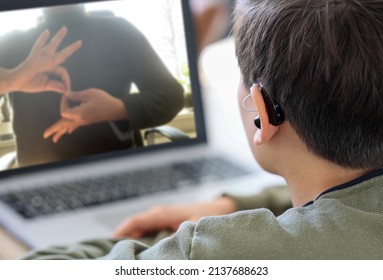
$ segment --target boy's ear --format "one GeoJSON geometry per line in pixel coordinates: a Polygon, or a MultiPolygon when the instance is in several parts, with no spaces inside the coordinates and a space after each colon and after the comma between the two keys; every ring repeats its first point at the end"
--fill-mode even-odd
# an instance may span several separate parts
{"type": "Polygon", "coordinates": [[[261,124],[261,129],[257,132],[256,137],[256,144],[260,145],[266,143],[278,132],[279,128],[278,126],[274,126],[270,124],[268,115],[267,110],[263,96],[260,89],[259,89],[258,85],[255,84],[255,85],[251,87],[250,92],[251,90],[252,99],[256,106],[259,116],[261,124]]]}

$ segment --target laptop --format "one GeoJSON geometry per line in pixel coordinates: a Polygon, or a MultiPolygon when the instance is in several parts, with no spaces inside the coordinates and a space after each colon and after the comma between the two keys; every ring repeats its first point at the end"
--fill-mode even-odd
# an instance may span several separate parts
{"type": "MultiPolygon", "coordinates": [[[[185,106],[171,121],[152,128],[139,130],[144,143],[133,147],[43,162],[39,161],[23,166],[17,162],[16,140],[18,136],[12,124],[12,117],[18,113],[13,111],[12,100],[3,97],[2,106],[10,112],[10,116],[2,116],[0,146],[0,160],[2,164],[0,174],[0,224],[30,248],[39,248],[55,244],[68,244],[94,238],[110,237],[115,227],[126,218],[158,204],[182,203],[200,200],[209,200],[225,192],[244,193],[257,190],[268,177],[262,177],[257,166],[244,159],[238,150],[227,149],[217,143],[235,140],[237,128],[233,129],[229,120],[236,117],[227,114],[210,118],[214,103],[219,107],[221,97],[210,92],[205,86],[202,93],[199,79],[202,74],[198,71],[192,20],[188,1],[170,0],[121,0],[109,1],[13,0],[0,2],[0,36],[14,31],[26,33],[44,20],[42,10],[47,7],[66,7],[83,3],[87,14],[96,17],[115,17],[128,22],[143,34],[171,73],[185,90],[185,106]],[[211,135],[218,127],[222,136],[211,135]]],[[[129,94],[140,94],[138,89],[133,85],[129,94]]],[[[112,132],[123,141],[115,126],[112,132]]],[[[233,144],[237,147],[247,145],[243,143],[233,144]]],[[[58,119],[51,119],[53,124],[58,119]]],[[[236,105],[229,104],[235,109],[236,105]]]]}

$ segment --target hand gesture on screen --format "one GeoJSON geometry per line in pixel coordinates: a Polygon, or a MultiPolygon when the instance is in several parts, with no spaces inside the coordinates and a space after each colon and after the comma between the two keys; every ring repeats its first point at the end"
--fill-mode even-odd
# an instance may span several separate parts
{"type": "Polygon", "coordinates": [[[66,92],[62,98],[60,112],[61,110],[61,119],[44,132],[44,138],[52,137],[53,142],[57,143],[62,136],[66,134],[70,134],[80,127],[92,124],[108,121],[115,121],[123,119],[127,119],[127,115],[124,103],[119,99],[112,96],[106,92],[99,89],[91,88],[86,90],[75,92],[66,92]],[[75,103],[72,107],[71,103],[75,103]]]}
{"type": "Polygon", "coordinates": [[[66,27],[62,27],[48,43],[49,35],[49,31],[47,30],[40,34],[30,52],[29,56],[20,64],[9,72],[8,91],[21,91],[31,93],[35,93],[45,91],[55,91],[61,93],[63,93],[71,88],[70,78],[67,70],[60,65],[64,62],[71,56],[81,47],[82,43],[80,40],[73,43],[62,50],[58,51],[58,48],[68,31],[66,27]]]}
{"type": "Polygon", "coordinates": [[[167,206],[157,206],[145,212],[128,218],[117,227],[114,233],[114,237],[123,237],[140,238],[162,230],[169,230],[176,231],[182,222],[187,221],[193,221],[197,222],[200,218],[208,216],[214,216],[228,214],[236,211],[236,206],[234,201],[231,198],[223,197],[210,202],[205,202],[167,206]]]}

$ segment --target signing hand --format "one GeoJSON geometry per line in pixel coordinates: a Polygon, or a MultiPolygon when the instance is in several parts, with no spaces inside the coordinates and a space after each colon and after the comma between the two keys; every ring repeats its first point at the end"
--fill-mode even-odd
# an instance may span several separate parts
{"type": "Polygon", "coordinates": [[[140,238],[162,230],[169,230],[176,231],[182,222],[187,221],[198,221],[200,218],[208,216],[229,214],[235,211],[237,207],[232,199],[227,197],[223,197],[210,202],[194,203],[181,205],[167,206],[158,206],[153,208],[146,212],[134,216],[127,219],[118,226],[114,233],[114,237],[121,237],[140,238]]]}
{"type": "Polygon", "coordinates": [[[83,91],[75,92],[66,92],[62,98],[60,111],[62,118],[44,132],[44,139],[48,138],[52,136],[53,142],[56,144],[63,135],[72,133],[77,129],[82,126],[108,121],[115,121],[125,119],[127,119],[127,112],[124,103],[119,99],[112,96],[103,90],[92,88],[83,91]],[[70,100],[79,104],[74,107],[70,107],[70,100]]]}
{"type": "Polygon", "coordinates": [[[61,93],[71,89],[70,77],[66,69],[60,66],[64,62],[78,50],[83,43],[79,40],[60,51],[57,51],[58,48],[68,31],[66,27],[62,27],[51,40],[48,44],[49,35],[50,35],[48,30],[46,30],[39,36],[31,50],[29,56],[19,65],[10,71],[9,92],[14,91],[21,91],[31,93],[35,93],[43,91],[55,91],[61,93]],[[53,79],[52,77],[57,77],[53,79]]]}

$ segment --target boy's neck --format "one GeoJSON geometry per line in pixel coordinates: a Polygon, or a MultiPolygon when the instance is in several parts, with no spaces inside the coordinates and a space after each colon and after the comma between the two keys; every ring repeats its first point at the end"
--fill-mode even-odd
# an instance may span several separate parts
{"type": "Polygon", "coordinates": [[[370,170],[345,168],[315,155],[308,150],[306,146],[293,131],[290,127],[282,133],[287,133],[289,141],[284,138],[283,157],[283,161],[277,173],[284,177],[289,187],[293,204],[296,208],[304,205],[311,201],[313,201],[321,194],[325,191],[334,187],[348,182],[370,172],[370,170]]]}
{"type": "Polygon", "coordinates": [[[361,170],[357,170],[345,169],[330,163],[328,166],[319,166],[312,169],[308,168],[300,170],[285,177],[290,190],[293,204],[296,208],[304,205],[311,201],[313,201],[321,194],[327,190],[339,185],[346,183],[366,174],[369,171],[361,170]]]}

